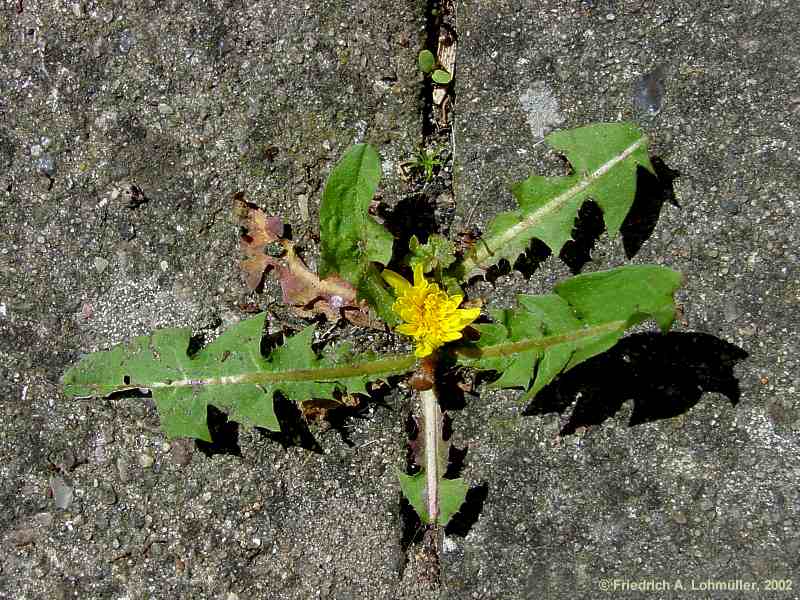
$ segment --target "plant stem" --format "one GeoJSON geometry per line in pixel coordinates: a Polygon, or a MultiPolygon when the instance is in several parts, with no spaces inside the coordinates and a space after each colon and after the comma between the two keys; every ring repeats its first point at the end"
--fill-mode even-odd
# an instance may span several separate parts
{"type": "Polygon", "coordinates": [[[420,392],[423,412],[423,420],[425,447],[426,500],[429,519],[432,524],[436,524],[439,510],[439,503],[438,499],[439,493],[438,486],[439,474],[438,445],[440,433],[439,428],[442,416],[434,387],[430,389],[420,392]]]}

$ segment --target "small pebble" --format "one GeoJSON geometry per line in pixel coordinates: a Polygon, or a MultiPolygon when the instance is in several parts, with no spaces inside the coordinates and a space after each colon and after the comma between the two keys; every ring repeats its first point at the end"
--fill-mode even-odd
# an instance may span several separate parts
{"type": "Polygon", "coordinates": [[[662,107],[665,89],[663,81],[664,77],[664,70],[662,66],[657,67],[636,81],[633,87],[633,102],[635,107],[640,113],[644,113],[653,116],[659,113],[662,107]]]}
{"type": "Polygon", "coordinates": [[[172,443],[170,452],[173,463],[180,466],[185,466],[191,462],[194,446],[192,440],[180,439],[172,443]]]}
{"type": "Polygon", "coordinates": [[[100,492],[100,502],[105,505],[110,506],[114,505],[118,502],[118,497],[115,490],[110,486],[104,486],[100,492]]]}
{"type": "Polygon", "coordinates": [[[7,538],[10,543],[15,546],[25,546],[33,543],[38,537],[35,530],[32,528],[25,528],[12,531],[7,538]]]}
{"type": "Polygon", "coordinates": [[[52,178],[55,173],[56,169],[55,161],[53,157],[48,154],[44,154],[38,159],[37,164],[37,170],[42,174],[50,178],[52,178]]]}
{"type": "Polygon", "coordinates": [[[167,261],[166,260],[162,260],[159,264],[162,271],[166,272],[167,271],[169,266],[167,261]]]}
{"type": "Polygon", "coordinates": [[[673,514],[673,520],[677,523],[681,525],[685,525],[688,521],[688,519],[684,512],[679,511],[675,511],[673,514]]]}
{"type": "Polygon", "coordinates": [[[92,56],[95,58],[99,58],[105,50],[106,44],[105,38],[99,37],[93,42],[92,49],[92,56]]]}
{"type": "Polygon", "coordinates": [[[135,238],[136,234],[135,226],[131,223],[126,220],[120,222],[117,227],[117,229],[121,239],[125,241],[129,241],[135,238]]]}
{"type": "Polygon", "coordinates": [[[54,519],[52,513],[46,512],[42,512],[35,514],[34,519],[35,523],[44,528],[49,528],[52,524],[54,519]]]}
{"type": "Polygon", "coordinates": [[[73,498],[73,491],[72,487],[68,486],[60,476],[55,476],[50,478],[50,488],[52,492],[55,505],[58,509],[66,510],[72,502],[73,498]]]}
{"type": "Polygon", "coordinates": [[[118,47],[122,54],[127,54],[136,44],[136,38],[134,34],[128,29],[122,31],[119,42],[118,47]]]}
{"type": "Polygon", "coordinates": [[[103,273],[109,265],[109,261],[102,257],[96,257],[94,260],[94,267],[98,273],[103,273]]]}
{"type": "Polygon", "coordinates": [[[725,199],[720,203],[720,207],[726,212],[731,215],[736,215],[739,211],[739,204],[736,200],[732,199],[725,199]]]}
{"type": "Polygon", "coordinates": [[[61,454],[61,463],[64,469],[68,471],[73,470],[77,466],[78,462],[77,458],[74,452],[71,448],[66,448],[61,454]]]}
{"type": "Polygon", "coordinates": [[[722,310],[724,318],[726,322],[731,322],[735,321],[739,313],[739,311],[736,302],[733,300],[729,299],[723,302],[722,310]]]}
{"type": "Polygon", "coordinates": [[[310,219],[308,204],[308,194],[297,194],[297,200],[301,218],[302,222],[306,222],[310,219]]]}
{"type": "Polygon", "coordinates": [[[129,472],[128,474],[129,465],[128,461],[122,457],[118,457],[116,462],[116,466],[119,478],[122,483],[127,483],[130,479],[129,472]]]}
{"type": "Polygon", "coordinates": [[[154,459],[152,455],[145,453],[139,455],[138,460],[139,463],[142,468],[148,468],[154,465],[154,459]]]}

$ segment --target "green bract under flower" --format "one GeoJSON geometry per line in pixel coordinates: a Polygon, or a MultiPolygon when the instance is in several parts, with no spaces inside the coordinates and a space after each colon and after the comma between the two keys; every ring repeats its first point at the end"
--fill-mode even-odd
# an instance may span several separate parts
{"type": "Polygon", "coordinates": [[[422,265],[418,264],[413,267],[413,285],[400,275],[388,269],[383,270],[382,276],[393,288],[397,298],[392,307],[393,311],[404,321],[395,331],[415,338],[416,344],[415,355],[421,358],[427,356],[444,344],[461,338],[463,329],[480,315],[480,308],[458,309],[464,297],[460,295],[450,296],[435,283],[430,283],[425,279],[422,265]]]}

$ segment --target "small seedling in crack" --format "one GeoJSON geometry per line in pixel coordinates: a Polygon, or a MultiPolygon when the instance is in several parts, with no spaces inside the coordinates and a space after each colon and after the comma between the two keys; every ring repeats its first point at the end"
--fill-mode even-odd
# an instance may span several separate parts
{"type": "Polygon", "coordinates": [[[418,67],[422,73],[431,77],[432,81],[439,85],[445,86],[452,81],[452,74],[443,66],[432,52],[426,49],[421,51],[418,55],[418,67]]]}
{"type": "Polygon", "coordinates": [[[430,74],[434,70],[436,63],[436,58],[434,54],[429,50],[426,49],[419,52],[418,57],[418,66],[421,72],[425,74],[430,74]]]}
{"type": "Polygon", "coordinates": [[[207,408],[212,405],[242,424],[280,430],[272,402],[276,392],[302,405],[357,394],[368,396],[371,384],[411,373],[419,407],[414,457],[418,470],[413,473],[398,472],[400,489],[423,522],[433,528],[444,527],[461,508],[469,485],[464,479],[447,477],[448,450],[439,395],[445,392],[436,377],[443,371],[491,371],[499,375],[491,387],[521,389],[521,402],[527,402],[564,372],[613,347],[630,327],[653,320],[663,332],[671,327],[676,313],[673,297],[682,280],[681,274],[660,265],[630,265],[573,277],[557,284],[550,295],[519,295],[514,307],[485,311],[479,298],[466,298],[466,283],[506,258],[512,264],[537,238],[557,256],[570,237],[580,206],[590,198],[600,207],[608,234],[616,236],[634,201],[638,168],[653,172],[644,135],[635,125],[615,122],[550,133],[545,141],[569,160],[573,172],[564,176],[532,176],[512,187],[519,207],[495,216],[480,239],[459,254],[447,239],[433,234],[424,245],[413,237],[407,256],[393,256],[394,237],[368,212],[382,175],[379,153],[366,143],[353,146],[332,170],[321,199],[319,273],[309,269],[283,234],[283,223],[236,196],[236,211],[242,228],[242,268],[249,286],[255,290],[266,272],[280,281],[284,301],[300,318],[350,319],[354,324],[384,327],[413,342],[413,351],[385,356],[344,343],[318,348],[313,323],[277,344],[263,346],[265,312],[239,322],[203,349],[189,354],[191,331],[185,328],[160,329],[112,349],[88,355],[63,376],[64,393],[73,397],[104,397],[127,390],[149,389],[160,413],[162,430],[171,438],[190,437],[210,441],[207,408]]]}
{"type": "Polygon", "coordinates": [[[416,173],[423,177],[425,182],[428,183],[433,179],[438,169],[442,167],[441,151],[437,149],[432,149],[420,148],[411,159],[403,162],[400,166],[404,173],[416,173]]]}

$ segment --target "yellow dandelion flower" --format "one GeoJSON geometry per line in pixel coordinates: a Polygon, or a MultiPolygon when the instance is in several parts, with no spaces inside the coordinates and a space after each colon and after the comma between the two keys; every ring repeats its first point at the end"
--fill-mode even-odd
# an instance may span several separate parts
{"type": "Polygon", "coordinates": [[[462,338],[463,329],[477,318],[480,312],[480,308],[458,309],[464,297],[460,295],[449,296],[445,291],[440,290],[437,284],[426,281],[421,263],[413,266],[413,285],[400,275],[388,269],[382,272],[383,278],[394,288],[397,298],[391,309],[405,322],[396,328],[397,332],[414,337],[416,342],[415,356],[422,358],[429,355],[445,343],[462,338]]]}

